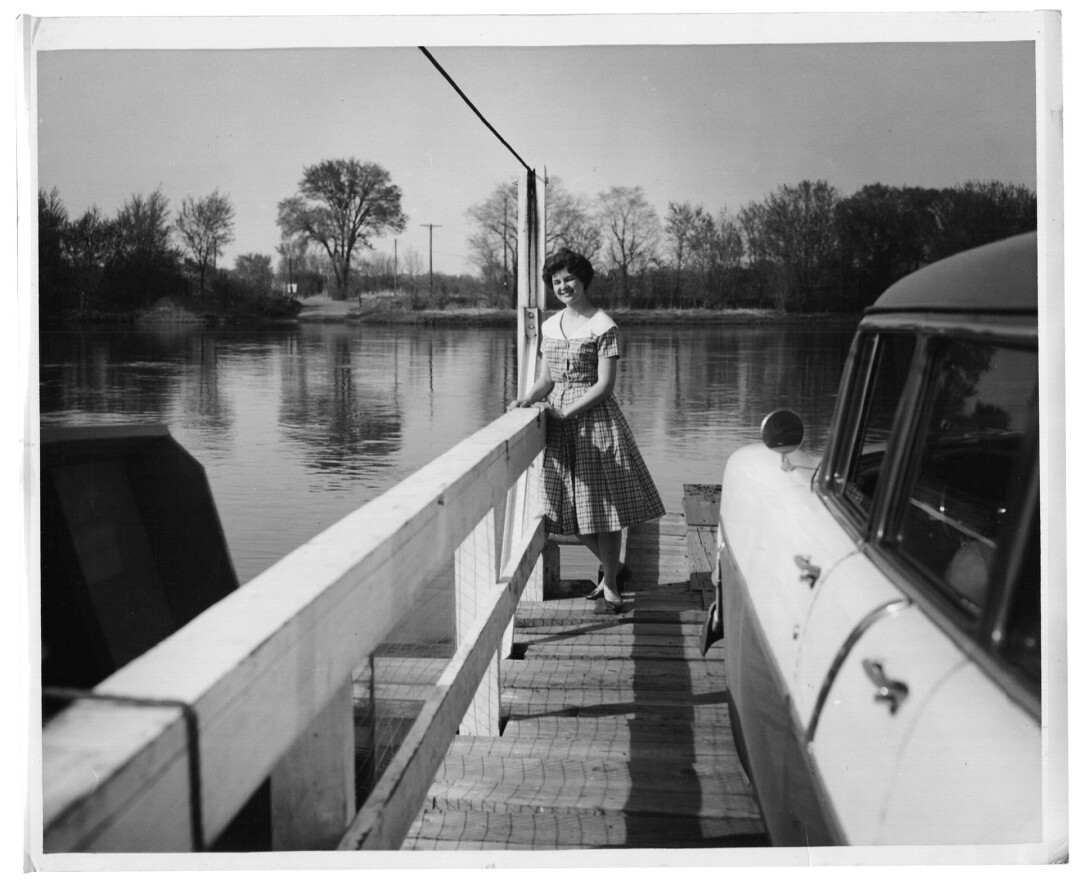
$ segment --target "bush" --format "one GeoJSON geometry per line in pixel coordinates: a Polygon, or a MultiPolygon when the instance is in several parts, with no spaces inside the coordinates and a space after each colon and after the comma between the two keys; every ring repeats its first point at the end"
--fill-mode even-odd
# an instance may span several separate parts
{"type": "Polygon", "coordinates": [[[226,312],[241,315],[248,315],[268,319],[282,319],[295,317],[303,307],[299,299],[274,292],[268,288],[228,271],[220,271],[213,280],[211,291],[214,305],[226,312]]]}
{"type": "Polygon", "coordinates": [[[262,318],[273,319],[284,319],[296,317],[303,307],[301,302],[297,298],[274,293],[258,295],[249,302],[249,308],[262,318]]]}

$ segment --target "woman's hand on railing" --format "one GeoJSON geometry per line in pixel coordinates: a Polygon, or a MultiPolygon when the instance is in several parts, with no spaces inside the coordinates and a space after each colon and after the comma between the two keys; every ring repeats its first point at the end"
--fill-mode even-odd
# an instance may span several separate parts
{"type": "Polygon", "coordinates": [[[562,421],[568,417],[563,411],[553,406],[547,402],[543,402],[539,405],[547,414],[549,419],[553,419],[557,421],[562,421]]]}
{"type": "Polygon", "coordinates": [[[562,411],[554,407],[548,401],[529,402],[524,398],[520,399],[516,399],[508,405],[508,411],[518,408],[533,408],[540,409],[547,413],[549,418],[559,421],[569,418],[562,411]]]}
{"type": "Polygon", "coordinates": [[[521,398],[511,401],[507,408],[507,412],[519,408],[535,408],[543,410],[549,414],[551,418],[561,420],[565,418],[563,413],[546,401],[531,402],[526,398],[521,398]]]}

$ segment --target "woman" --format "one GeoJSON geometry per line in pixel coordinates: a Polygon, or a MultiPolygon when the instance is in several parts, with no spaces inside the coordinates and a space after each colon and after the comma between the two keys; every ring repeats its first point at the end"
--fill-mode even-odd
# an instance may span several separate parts
{"type": "Polygon", "coordinates": [[[609,315],[591,302],[586,293],[595,273],[587,258],[565,248],[547,258],[542,277],[565,307],[542,324],[542,364],[537,380],[525,396],[510,403],[510,408],[543,404],[548,413],[548,430],[543,472],[546,526],[549,533],[576,535],[601,561],[598,586],[588,597],[599,600],[599,611],[619,612],[622,608],[621,588],[629,581],[630,571],[620,564],[621,529],[661,517],[665,509],[613,393],[619,349],[617,327],[609,315]]]}

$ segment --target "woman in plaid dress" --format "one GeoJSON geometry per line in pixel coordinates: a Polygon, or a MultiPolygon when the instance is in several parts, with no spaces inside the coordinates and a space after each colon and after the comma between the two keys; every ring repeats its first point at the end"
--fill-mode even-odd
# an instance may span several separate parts
{"type": "Polygon", "coordinates": [[[588,596],[598,600],[602,611],[622,611],[621,589],[629,579],[629,570],[620,563],[621,529],[661,517],[664,513],[662,502],[625,418],[613,395],[619,351],[617,327],[608,314],[590,302],[586,292],[595,272],[586,257],[564,248],[547,258],[542,277],[565,307],[542,324],[542,362],[539,377],[527,394],[511,403],[511,408],[541,404],[548,412],[548,430],[543,473],[546,525],[549,533],[577,535],[601,562],[598,588],[588,596]]]}

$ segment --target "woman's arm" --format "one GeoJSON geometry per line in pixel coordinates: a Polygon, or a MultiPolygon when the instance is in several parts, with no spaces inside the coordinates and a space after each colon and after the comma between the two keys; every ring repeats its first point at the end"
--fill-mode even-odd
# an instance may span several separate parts
{"type": "Polygon", "coordinates": [[[561,418],[570,418],[594,407],[612,394],[615,383],[617,371],[617,359],[610,357],[600,357],[597,363],[598,381],[590,387],[586,393],[561,413],[561,418]]]}
{"type": "Polygon", "coordinates": [[[535,382],[526,395],[511,402],[508,409],[531,406],[547,397],[554,387],[547,361],[546,356],[541,359],[540,372],[535,382]]]}

